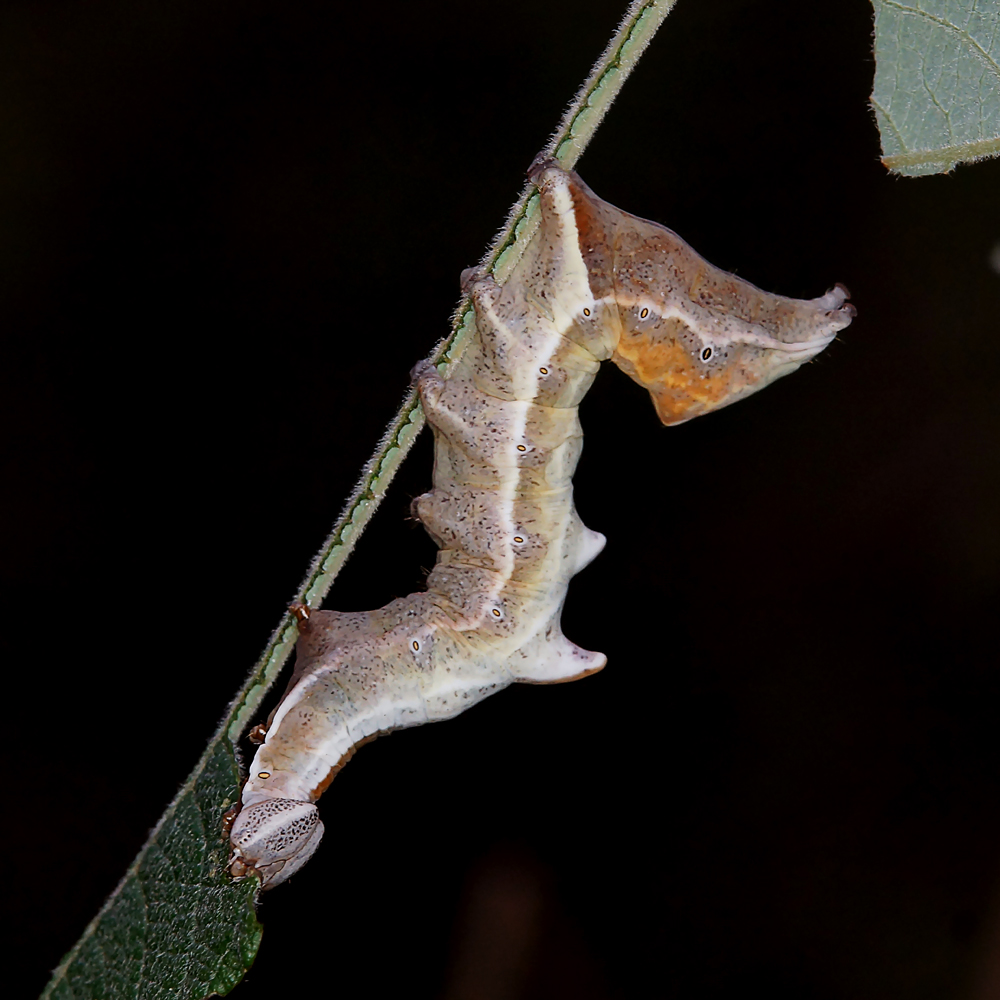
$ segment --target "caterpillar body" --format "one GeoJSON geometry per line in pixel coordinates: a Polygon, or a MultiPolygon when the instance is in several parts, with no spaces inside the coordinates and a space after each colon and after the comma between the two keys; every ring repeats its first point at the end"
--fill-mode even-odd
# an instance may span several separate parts
{"type": "Polygon", "coordinates": [[[475,332],[461,357],[443,374],[426,362],[415,370],[420,399],[435,442],[433,489],[415,500],[413,509],[440,549],[425,591],[402,598],[372,612],[301,611],[295,670],[256,753],[231,832],[233,876],[257,872],[265,888],[281,883],[308,861],[324,833],[315,802],[359,745],[387,731],[451,717],[512,682],[555,683],[587,676],[605,666],[605,655],[581,649],[563,636],[559,620],[569,580],[601,551],[606,539],[583,525],[574,507],[571,481],[583,444],[578,408],[602,361],[610,359],[649,391],[662,423],[677,424],[735,401],[794,369],[820,352],[856,314],[842,285],[813,300],[797,300],[767,293],[707,263],[670,230],[624,213],[596,197],[578,176],[542,159],[529,172],[540,194],[540,226],[506,285],[480,275],[467,282],[475,312],[475,332]]]}

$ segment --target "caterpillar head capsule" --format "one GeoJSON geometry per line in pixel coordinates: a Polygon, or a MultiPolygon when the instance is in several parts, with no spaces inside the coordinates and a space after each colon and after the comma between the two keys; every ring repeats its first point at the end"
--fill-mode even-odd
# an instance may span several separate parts
{"type": "Polygon", "coordinates": [[[269,798],[244,808],[234,822],[230,836],[233,852],[229,865],[233,877],[244,877],[254,870],[260,875],[263,889],[268,889],[284,881],[306,863],[319,845],[324,831],[316,806],[307,802],[278,798],[269,798]]]}

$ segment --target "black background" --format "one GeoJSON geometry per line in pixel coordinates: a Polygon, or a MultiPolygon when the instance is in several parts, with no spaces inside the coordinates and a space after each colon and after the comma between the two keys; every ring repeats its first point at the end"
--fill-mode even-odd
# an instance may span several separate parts
{"type": "MultiPolygon", "coordinates": [[[[261,956],[237,994],[482,998],[727,997],[765,990],[772,999],[1000,996],[1000,679],[997,662],[999,277],[988,264],[1000,231],[1000,162],[965,167],[946,177],[902,181],[885,173],[867,100],[873,71],[869,4],[766,0],[681,0],[579,165],[602,198],[673,227],[711,261],[773,291],[812,298],[838,280],[851,287],[860,317],[818,361],[749,401],[679,429],[660,429],[647,396],[615,370],[606,370],[580,412],[588,438],[577,481],[578,509],[609,547],[571,587],[564,622],[569,637],[610,657],[606,671],[577,685],[509,689],[453,722],[395,735],[363,750],[323,800],[326,842],[305,872],[264,899],[261,956]]],[[[462,268],[476,262],[520,188],[524,172],[617,23],[625,2],[349,5],[313,2],[96,2],[10,4],[0,16],[0,271],[5,720],[3,848],[10,950],[4,973],[33,996],[127,867],[252,664],[407,386],[407,371],[445,331],[462,268]]],[[[422,438],[328,602],[339,609],[371,608],[419,587],[434,550],[406,507],[429,484],[430,440],[422,438]]]]}

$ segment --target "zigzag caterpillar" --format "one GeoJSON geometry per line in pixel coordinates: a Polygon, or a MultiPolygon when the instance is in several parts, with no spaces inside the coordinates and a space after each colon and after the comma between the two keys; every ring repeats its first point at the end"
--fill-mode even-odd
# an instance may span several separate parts
{"type": "Polygon", "coordinates": [[[604,667],[605,655],[583,650],[562,636],[560,618],[569,580],[603,549],[605,537],[585,527],[574,509],[571,480],[583,445],[578,408],[602,361],[610,359],[649,391],[662,423],[676,424],[735,402],[818,355],[856,313],[842,285],[811,301],[772,295],[707,263],[670,230],[620,211],[596,197],[575,173],[565,171],[552,160],[538,160],[528,174],[540,193],[541,225],[506,285],[473,273],[465,282],[475,309],[476,330],[462,357],[443,374],[426,362],[414,369],[423,409],[435,436],[433,489],[415,500],[412,508],[440,549],[425,590],[366,613],[296,610],[300,625],[296,664],[285,694],[270,719],[242,793],[242,810],[232,827],[230,872],[238,878],[256,870],[265,888],[277,885],[299,869],[316,850],[324,831],[315,803],[357,747],[386,731],[449,718],[512,682],[555,683],[581,678],[604,667]]]}

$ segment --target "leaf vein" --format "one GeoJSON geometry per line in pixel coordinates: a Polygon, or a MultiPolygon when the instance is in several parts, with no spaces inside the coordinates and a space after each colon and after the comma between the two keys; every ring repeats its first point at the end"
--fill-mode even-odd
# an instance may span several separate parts
{"type": "Polygon", "coordinates": [[[977,53],[997,77],[1000,82],[1000,66],[968,31],[952,23],[945,18],[927,11],[900,3],[899,0],[874,0],[878,3],[898,10],[903,13],[926,19],[958,35],[966,44],[969,49],[977,53]]]}
{"type": "Polygon", "coordinates": [[[908,154],[909,150],[900,131],[896,125],[890,113],[873,97],[870,100],[871,105],[883,116],[885,122],[892,131],[898,142],[900,147],[908,154]]]}

